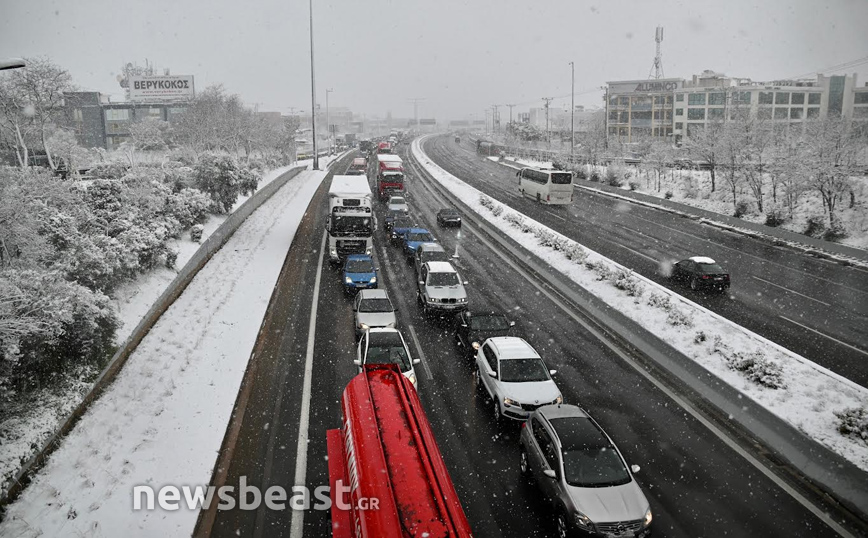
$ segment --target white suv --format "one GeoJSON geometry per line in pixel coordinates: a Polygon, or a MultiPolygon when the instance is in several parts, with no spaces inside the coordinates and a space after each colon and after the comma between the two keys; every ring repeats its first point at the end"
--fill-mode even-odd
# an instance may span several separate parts
{"type": "Polygon", "coordinates": [[[505,417],[518,420],[526,420],[530,413],[543,405],[563,403],[563,396],[551,377],[557,370],[549,370],[541,357],[524,339],[517,337],[494,337],[485,340],[476,355],[476,382],[479,389],[484,390],[493,401],[493,413],[496,420],[505,417]]]}
{"type": "Polygon", "coordinates": [[[437,261],[423,263],[418,276],[417,300],[425,314],[436,312],[449,313],[461,311],[467,309],[467,295],[464,286],[468,282],[462,281],[459,274],[449,262],[437,261]]]}

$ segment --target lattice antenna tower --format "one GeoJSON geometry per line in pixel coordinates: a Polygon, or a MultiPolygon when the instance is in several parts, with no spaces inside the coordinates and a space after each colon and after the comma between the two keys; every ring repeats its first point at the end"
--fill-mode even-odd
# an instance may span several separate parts
{"type": "Polygon", "coordinates": [[[649,73],[649,78],[659,79],[664,77],[662,59],[662,52],[663,30],[663,26],[657,26],[655,36],[656,48],[656,52],[653,64],[650,72],[649,73]]]}

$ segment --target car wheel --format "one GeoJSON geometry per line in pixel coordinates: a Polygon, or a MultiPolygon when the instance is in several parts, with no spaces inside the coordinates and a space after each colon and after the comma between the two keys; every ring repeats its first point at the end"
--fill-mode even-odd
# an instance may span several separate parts
{"type": "Polygon", "coordinates": [[[502,416],[497,398],[493,398],[494,415],[494,419],[495,423],[499,423],[501,420],[502,416]]]}
{"type": "Polygon", "coordinates": [[[691,290],[696,291],[698,290],[698,281],[696,277],[692,277],[690,281],[690,286],[691,290]]]}
{"type": "Polygon", "coordinates": [[[563,511],[560,511],[557,516],[557,536],[560,538],[567,538],[569,535],[569,530],[568,523],[566,515],[563,511]]]}
{"type": "Polygon", "coordinates": [[[530,477],[530,471],[529,460],[528,455],[526,450],[523,445],[520,450],[520,469],[522,474],[526,477],[530,477]]]}
{"type": "Polygon", "coordinates": [[[536,199],[537,203],[541,203],[541,197],[539,193],[536,194],[536,199]]]}

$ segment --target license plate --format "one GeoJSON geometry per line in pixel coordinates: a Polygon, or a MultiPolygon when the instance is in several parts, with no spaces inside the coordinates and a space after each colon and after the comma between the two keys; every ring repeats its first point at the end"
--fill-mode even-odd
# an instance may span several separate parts
{"type": "Polygon", "coordinates": [[[723,277],[715,277],[714,280],[718,281],[722,281],[723,279],[723,277]]]}

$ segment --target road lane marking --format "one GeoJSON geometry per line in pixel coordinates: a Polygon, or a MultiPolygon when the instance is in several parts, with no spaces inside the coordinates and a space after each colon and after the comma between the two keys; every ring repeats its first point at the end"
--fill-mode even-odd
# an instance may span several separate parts
{"type": "Polygon", "coordinates": [[[619,245],[623,248],[655,263],[655,264],[659,264],[660,262],[654,258],[653,258],[631,248],[627,247],[623,245],[619,245]]]}
{"type": "Polygon", "coordinates": [[[546,211],[547,214],[553,217],[561,220],[565,222],[566,222],[567,219],[561,216],[555,214],[550,211],[546,211]]]}
{"type": "Polygon", "coordinates": [[[868,352],[846,343],[831,336],[795,321],[782,315],[778,316],[783,319],[826,338],[851,349],[862,354],[868,356],[868,352]]]}
{"type": "MultiPolygon", "coordinates": [[[[308,338],[305,362],[303,386],[299,424],[299,433],[297,445],[294,486],[306,486],[307,458],[310,408],[313,356],[318,304],[324,255],[326,251],[326,242],[327,232],[324,231],[319,252],[319,258],[314,286],[313,300],[311,305],[308,338]]],[[[302,538],[303,532],[304,510],[292,510],[290,536],[292,538],[302,538]]]]}
{"type": "Polygon", "coordinates": [[[796,291],[774,283],[764,279],[752,275],[752,278],[765,283],[795,294],[807,299],[814,301],[829,307],[832,305],[796,291]]]}
{"type": "Polygon", "coordinates": [[[427,376],[429,380],[433,379],[433,375],[428,364],[427,358],[425,356],[413,326],[408,324],[408,329],[415,344],[417,352],[427,376]]]}
{"type": "MultiPolygon", "coordinates": [[[[777,476],[758,459],[744,449],[723,431],[708,420],[686,400],[671,390],[613,343],[607,337],[588,322],[581,318],[551,292],[504,254],[470,225],[463,225],[468,232],[474,235],[494,253],[563,311],[602,343],[619,356],[629,365],[658,389],[665,394],[705,427],[732,450],[743,458],[761,473],[838,534],[847,537],[856,538],[841,525],[786,482],[777,476]]],[[[438,198],[442,199],[443,195],[426,186],[438,198]]]]}

